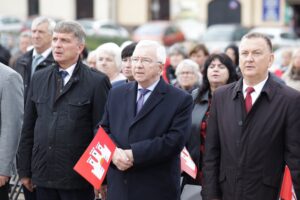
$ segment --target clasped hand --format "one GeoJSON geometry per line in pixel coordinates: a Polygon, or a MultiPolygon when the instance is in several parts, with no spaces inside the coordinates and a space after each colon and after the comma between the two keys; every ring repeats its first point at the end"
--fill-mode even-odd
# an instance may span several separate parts
{"type": "Polygon", "coordinates": [[[130,149],[125,150],[118,148],[117,147],[113,155],[112,160],[112,161],[117,168],[122,171],[124,171],[128,169],[133,166],[133,157],[132,150],[130,149]]]}

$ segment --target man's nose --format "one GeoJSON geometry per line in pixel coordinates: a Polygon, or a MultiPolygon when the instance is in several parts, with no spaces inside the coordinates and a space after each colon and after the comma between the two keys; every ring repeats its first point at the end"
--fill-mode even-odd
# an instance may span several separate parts
{"type": "Polygon", "coordinates": [[[249,53],[246,58],[246,61],[253,61],[253,54],[249,53]]]}

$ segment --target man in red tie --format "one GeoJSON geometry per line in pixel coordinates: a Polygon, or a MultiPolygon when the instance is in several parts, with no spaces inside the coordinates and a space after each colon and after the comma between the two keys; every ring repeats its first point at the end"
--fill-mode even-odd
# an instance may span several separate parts
{"type": "Polygon", "coordinates": [[[299,133],[300,127],[300,93],[274,80],[274,76],[268,73],[268,68],[272,65],[274,58],[272,51],[272,45],[270,40],[266,35],[255,33],[251,33],[244,36],[241,41],[239,50],[240,60],[239,64],[243,77],[239,81],[220,88],[215,91],[212,101],[205,146],[206,150],[204,158],[204,179],[202,195],[204,200],[214,200],[218,199],[227,200],[277,200],[278,197],[285,164],[290,168],[294,186],[297,197],[300,198],[300,137],[299,133]]]}

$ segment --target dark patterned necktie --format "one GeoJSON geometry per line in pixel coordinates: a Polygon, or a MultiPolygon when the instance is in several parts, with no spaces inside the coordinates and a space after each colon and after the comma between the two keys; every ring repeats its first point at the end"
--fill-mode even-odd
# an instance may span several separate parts
{"type": "Polygon", "coordinates": [[[58,72],[60,73],[59,74],[62,80],[62,87],[66,84],[64,82],[66,81],[64,80],[68,74],[68,72],[63,70],[62,70],[58,72]]]}

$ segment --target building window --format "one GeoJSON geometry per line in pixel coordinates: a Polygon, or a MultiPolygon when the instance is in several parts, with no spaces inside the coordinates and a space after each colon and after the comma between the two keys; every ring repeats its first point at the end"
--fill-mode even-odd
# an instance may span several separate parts
{"type": "Polygon", "coordinates": [[[39,15],[39,0],[28,0],[28,16],[35,15],[39,15]]]}

